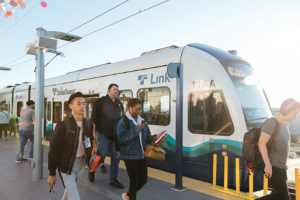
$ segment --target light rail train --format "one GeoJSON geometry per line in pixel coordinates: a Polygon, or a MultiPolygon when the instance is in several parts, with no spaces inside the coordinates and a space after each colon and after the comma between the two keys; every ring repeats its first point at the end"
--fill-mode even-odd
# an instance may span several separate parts
{"type": "MultiPolygon", "coordinates": [[[[213,154],[218,154],[217,184],[223,185],[223,177],[224,154],[229,156],[229,187],[235,187],[235,158],[240,158],[240,176],[242,190],[248,190],[248,176],[241,155],[242,142],[244,133],[251,127],[261,126],[267,118],[272,116],[270,105],[267,97],[250,64],[240,57],[236,55],[236,51],[226,51],[203,44],[194,43],[183,47],[173,46],[144,53],[139,57],[115,63],[109,63],[68,73],[64,75],[45,80],[44,105],[44,116],[45,124],[44,139],[50,140],[53,130],[58,122],[71,115],[67,101],[71,94],[80,91],[84,94],[87,103],[85,117],[90,117],[94,102],[97,98],[106,95],[108,84],[113,83],[119,84],[119,99],[123,102],[124,110],[128,110],[128,100],[133,97],[141,100],[143,108],[141,115],[144,119],[151,119],[149,126],[152,133],[158,133],[167,129],[169,136],[163,146],[166,151],[166,158],[164,162],[148,159],[148,166],[175,173],[175,158],[176,94],[176,80],[168,78],[167,71],[167,63],[183,63],[183,175],[189,177],[208,182],[212,182],[212,172],[213,154]]],[[[20,116],[20,110],[26,106],[26,101],[30,99],[35,100],[35,83],[25,83],[0,90],[0,100],[10,113],[20,116]]],[[[262,175],[256,175],[255,180],[257,189],[261,188],[262,175]]]]}

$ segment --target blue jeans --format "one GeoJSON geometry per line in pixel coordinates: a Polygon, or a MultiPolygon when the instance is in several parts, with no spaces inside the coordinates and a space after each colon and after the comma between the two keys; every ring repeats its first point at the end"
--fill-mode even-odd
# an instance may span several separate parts
{"type": "Polygon", "coordinates": [[[104,134],[97,132],[96,131],[97,141],[97,154],[101,156],[101,160],[105,158],[108,152],[109,151],[110,151],[111,157],[110,177],[110,182],[112,182],[117,179],[118,173],[118,168],[120,160],[120,153],[116,151],[115,147],[115,143],[114,140],[111,140],[107,138],[104,134]]]}
{"type": "Polygon", "coordinates": [[[31,149],[29,155],[30,158],[33,158],[33,154],[34,138],[34,131],[32,130],[19,130],[20,140],[20,147],[19,152],[17,156],[17,160],[23,157],[24,153],[25,145],[26,145],[28,140],[30,140],[32,142],[31,149]]]}

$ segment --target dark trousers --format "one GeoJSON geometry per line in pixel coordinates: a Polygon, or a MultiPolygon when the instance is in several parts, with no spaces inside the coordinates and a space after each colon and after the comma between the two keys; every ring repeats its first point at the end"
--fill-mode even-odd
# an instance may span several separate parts
{"type": "Polygon", "coordinates": [[[272,176],[269,180],[271,187],[273,190],[274,191],[270,194],[262,197],[256,200],[290,200],[290,198],[287,186],[287,173],[286,169],[282,169],[272,166],[272,176]]]}
{"type": "Polygon", "coordinates": [[[7,137],[8,124],[0,124],[0,139],[2,136],[2,131],[4,131],[4,136],[7,137]]]}
{"type": "Polygon", "coordinates": [[[147,180],[147,161],[144,157],[144,159],[136,160],[124,160],[127,171],[130,181],[129,192],[126,194],[128,195],[130,200],[136,200],[136,193],[146,184],[147,180]]]}

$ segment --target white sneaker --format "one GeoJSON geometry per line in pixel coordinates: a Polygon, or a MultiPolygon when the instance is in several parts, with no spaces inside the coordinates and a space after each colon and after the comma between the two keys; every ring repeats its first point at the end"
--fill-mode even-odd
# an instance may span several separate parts
{"type": "Polygon", "coordinates": [[[34,159],[30,157],[26,158],[30,161],[34,159]]]}
{"type": "Polygon", "coordinates": [[[26,161],[27,161],[27,159],[21,158],[19,159],[14,162],[19,163],[26,161]]]}

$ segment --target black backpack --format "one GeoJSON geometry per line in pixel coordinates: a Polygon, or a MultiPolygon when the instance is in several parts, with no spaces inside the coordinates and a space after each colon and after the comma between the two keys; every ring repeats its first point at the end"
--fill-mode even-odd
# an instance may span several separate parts
{"type": "MultiPolygon", "coordinates": [[[[117,135],[117,129],[118,123],[116,123],[114,127],[114,135],[115,147],[116,151],[120,151],[120,145],[117,135]]],[[[130,125],[128,117],[125,115],[122,117],[124,119],[126,128],[128,129],[126,130],[130,130],[130,125]]]]}
{"type": "MultiPolygon", "coordinates": [[[[257,128],[252,128],[247,132],[244,135],[242,151],[242,157],[245,161],[246,166],[248,169],[249,174],[251,169],[251,171],[263,171],[265,166],[264,162],[261,155],[258,145],[259,138],[261,133],[261,127],[257,128]]],[[[274,132],[270,138],[269,143],[268,141],[267,146],[268,151],[269,153],[272,147],[273,147],[273,143],[279,132],[279,124],[276,118],[270,118],[266,120],[274,120],[275,122],[275,127],[274,132]]]]}

